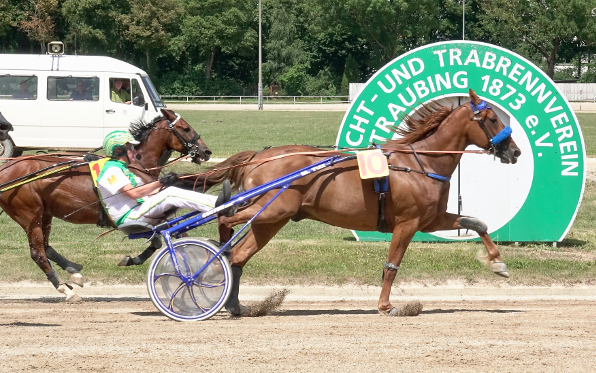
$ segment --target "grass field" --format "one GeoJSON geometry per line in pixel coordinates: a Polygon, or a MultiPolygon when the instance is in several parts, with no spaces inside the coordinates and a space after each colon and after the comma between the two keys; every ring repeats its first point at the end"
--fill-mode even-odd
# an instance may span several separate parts
{"type": "MultiPolygon", "coordinates": [[[[398,277],[401,281],[417,281],[433,284],[455,279],[469,283],[544,285],[556,283],[569,284],[596,284],[596,183],[588,181],[584,199],[576,220],[566,239],[556,247],[549,244],[524,243],[519,245],[498,242],[504,260],[509,266],[511,279],[505,280],[494,275],[475,258],[483,246],[477,243],[412,243],[404,259],[398,277]]],[[[388,242],[356,242],[350,231],[311,221],[288,224],[268,245],[250,261],[244,272],[243,281],[255,284],[271,283],[280,284],[340,284],[349,283],[379,285],[382,266],[386,259],[388,242]]],[[[181,115],[196,128],[213,151],[213,157],[222,158],[243,150],[293,143],[327,145],[333,144],[344,113],[334,112],[222,112],[180,111],[181,115]]],[[[148,265],[122,268],[115,266],[123,255],[140,253],[144,247],[141,241],[123,241],[121,232],[113,232],[94,241],[104,230],[94,226],[72,225],[55,219],[50,244],[67,257],[84,265],[83,273],[91,283],[143,283],[148,265]]],[[[1,214],[0,222],[0,282],[28,280],[45,281],[45,277],[30,258],[24,231],[5,214],[1,214]]],[[[596,114],[578,114],[589,155],[596,155],[596,114]]],[[[192,236],[217,237],[216,228],[214,224],[191,231],[192,236]]],[[[197,172],[197,166],[185,163],[178,171],[197,172]]]]}

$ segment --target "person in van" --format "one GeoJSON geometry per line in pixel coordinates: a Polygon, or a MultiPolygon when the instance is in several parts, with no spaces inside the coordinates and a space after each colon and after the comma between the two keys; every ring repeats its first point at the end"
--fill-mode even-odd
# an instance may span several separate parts
{"type": "Polygon", "coordinates": [[[122,79],[117,78],[112,80],[111,98],[112,102],[130,104],[131,100],[130,94],[126,90],[122,89],[123,81],[122,79]]]}
{"type": "Polygon", "coordinates": [[[89,91],[85,88],[85,84],[84,81],[79,79],[76,83],[76,90],[72,92],[69,99],[72,100],[93,100],[93,98],[90,91],[89,91]]]}
{"type": "Polygon", "coordinates": [[[26,80],[22,80],[19,84],[19,90],[13,93],[12,98],[15,99],[33,99],[35,98],[33,94],[28,89],[28,79],[24,79],[26,80]]]}

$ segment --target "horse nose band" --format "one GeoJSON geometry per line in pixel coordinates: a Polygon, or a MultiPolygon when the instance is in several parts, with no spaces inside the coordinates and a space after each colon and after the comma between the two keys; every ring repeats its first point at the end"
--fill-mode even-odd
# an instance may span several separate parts
{"type": "Polygon", "coordinates": [[[190,158],[195,158],[200,151],[200,146],[198,143],[199,138],[200,140],[200,136],[195,130],[195,134],[187,141],[174,127],[181,117],[180,115],[176,113],[176,119],[172,122],[168,121],[168,125],[169,129],[177,138],[184,147],[187,153],[190,158]]]}
{"type": "Polygon", "coordinates": [[[509,126],[507,126],[494,136],[495,137],[491,136],[481,116],[478,115],[484,110],[493,109],[483,99],[477,106],[470,100],[470,105],[473,112],[474,116],[473,120],[477,121],[482,129],[485,133],[489,141],[490,146],[489,148],[493,150],[493,154],[496,153],[498,144],[502,143],[506,139],[510,137],[512,133],[512,128],[509,126]]]}

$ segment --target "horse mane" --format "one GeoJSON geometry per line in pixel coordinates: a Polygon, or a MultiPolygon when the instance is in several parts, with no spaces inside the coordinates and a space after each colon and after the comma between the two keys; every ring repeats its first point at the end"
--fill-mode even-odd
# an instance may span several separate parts
{"type": "Polygon", "coordinates": [[[415,117],[411,115],[406,115],[402,123],[399,127],[395,127],[394,130],[397,134],[404,136],[402,138],[390,141],[399,144],[410,144],[423,139],[431,135],[437,128],[453,111],[453,107],[448,107],[435,102],[430,102],[425,104],[415,113],[415,117]]]}
{"type": "Polygon", "coordinates": [[[142,119],[134,120],[136,121],[131,122],[129,129],[130,134],[134,137],[136,141],[142,142],[146,140],[151,130],[154,129],[157,124],[164,119],[164,116],[159,116],[155,118],[150,122],[146,122],[142,119]]]}

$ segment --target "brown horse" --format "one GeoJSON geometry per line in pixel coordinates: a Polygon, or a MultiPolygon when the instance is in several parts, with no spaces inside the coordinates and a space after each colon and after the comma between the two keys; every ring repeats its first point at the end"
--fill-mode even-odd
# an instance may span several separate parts
{"type": "MultiPolygon", "coordinates": [[[[31,257],[59,291],[67,295],[67,300],[75,301],[81,299],[72,290],[71,286],[60,281],[48,261],[48,257],[65,270],[72,274],[71,281],[82,287],[83,281],[79,271],[83,267],[69,261],[54,250],[48,243],[53,216],[74,224],[99,224],[101,207],[94,188],[89,167],[85,164],[74,168],[70,168],[6,191],[0,194],[0,207],[25,230],[29,243],[31,257]]],[[[146,182],[155,181],[160,170],[142,171],[164,162],[173,149],[191,157],[194,163],[210,159],[211,151],[192,127],[172,111],[162,110],[162,116],[155,119],[150,123],[138,122],[131,124],[130,133],[142,144],[136,145],[137,159],[132,160],[131,170],[146,182]]],[[[42,157],[23,157],[14,159],[0,167],[0,185],[46,167],[65,161],[65,158],[44,156],[42,157]]],[[[77,163],[84,162],[80,158],[77,163]]]]}
{"type": "MultiPolygon", "coordinates": [[[[486,248],[488,263],[496,274],[508,277],[507,268],[501,260],[499,251],[488,235],[486,224],[475,218],[446,213],[450,184],[448,179],[439,176],[450,177],[456,168],[465,148],[472,144],[492,152],[505,163],[515,163],[521,152],[509,135],[509,129],[505,127],[492,109],[470,89],[471,101],[455,109],[436,105],[418,110],[419,119],[409,118],[405,119],[406,129],[395,129],[403,138],[386,142],[382,149],[391,153],[388,159],[390,167],[389,184],[384,215],[389,232],[393,233],[386,262],[383,268],[383,284],[378,305],[379,313],[392,316],[398,312],[389,301],[391,287],[407,247],[417,231],[430,232],[462,228],[476,231],[486,248]],[[498,145],[492,147],[491,140],[498,138],[500,133],[505,133],[498,145]],[[444,151],[444,153],[425,153],[425,151],[444,151]]],[[[337,164],[297,180],[254,220],[248,233],[231,251],[230,258],[233,274],[233,289],[225,308],[234,315],[241,315],[244,310],[238,299],[238,288],[243,266],[290,220],[312,219],[343,228],[365,231],[377,231],[379,216],[379,196],[374,190],[372,179],[361,180],[356,160],[337,164]]],[[[246,190],[255,187],[321,160],[321,155],[298,155],[269,160],[280,155],[304,152],[316,153],[318,149],[302,146],[282,146],[257,153],[250,151],[239,153],[214,167],[219,170],[207,178],[207,185],[230,178],[235,187],[241,186],[246,190]],[[223,171],[225,167],[239,165],[251,159],[251,164],[223,171]],[[255,164],[259,159],[264,162],[255,164]]],[[[250,202],[231,217],[224,217],[220,222],[230,227],[245,223],[270,200],[277,190],[272,190],[250,202]]]]}

